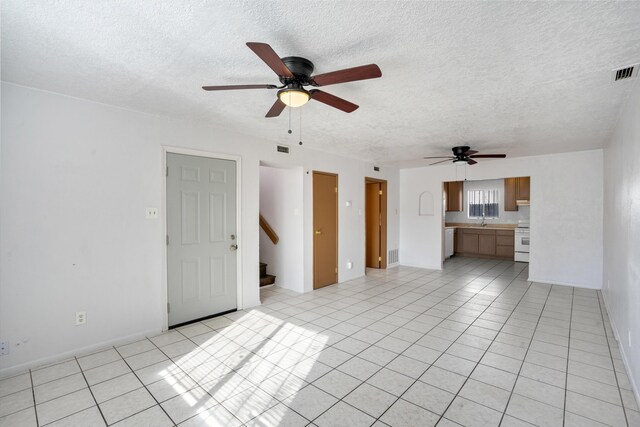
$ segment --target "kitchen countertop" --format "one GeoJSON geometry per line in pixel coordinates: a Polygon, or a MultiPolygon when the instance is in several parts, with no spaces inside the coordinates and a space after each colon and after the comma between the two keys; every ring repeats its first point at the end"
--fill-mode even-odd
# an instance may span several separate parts
{"type": "Polygon", "coordinates": [[[517,226],[514,224],[489,224],[483,227],[478,224],[470,223],[445,223],[445,228],[452,228],[454,229],[459,228],[463,228],[493,230],[514,230],[517,226]]]}

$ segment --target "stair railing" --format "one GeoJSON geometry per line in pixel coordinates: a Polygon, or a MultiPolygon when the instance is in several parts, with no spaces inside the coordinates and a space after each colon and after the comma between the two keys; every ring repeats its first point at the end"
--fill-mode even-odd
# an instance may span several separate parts
{"type": "Polygon", "coordinates": [[[273,243],[274,245],[278,243],[279,239],[278,235],[277,235],[273,229],[262,215],[261,213],[259,216],[259,224],[261,228],[262,228],[273,243]]]}

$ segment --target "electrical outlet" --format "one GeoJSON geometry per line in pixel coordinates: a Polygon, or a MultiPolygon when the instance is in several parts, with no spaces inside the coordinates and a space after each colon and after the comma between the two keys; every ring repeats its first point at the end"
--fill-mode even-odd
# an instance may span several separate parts
{"type": "Polygon", "coordinates": [[[148,219],[157,219],[158,217],[158,208],[151,208],[147,207],[145,210],[145,217],[148,219]]]}
{"type": "Polygon", "coordinates": [[[86,323],[86,312],[82,311],[78,312],[76,312],[75,317],[75,325],[82,325],[86,323]]]}
{"type": "Polygon", "coordinates": [[[9,341],[0,341],[0,356],[8,355],[9,353],[9,341]]]}

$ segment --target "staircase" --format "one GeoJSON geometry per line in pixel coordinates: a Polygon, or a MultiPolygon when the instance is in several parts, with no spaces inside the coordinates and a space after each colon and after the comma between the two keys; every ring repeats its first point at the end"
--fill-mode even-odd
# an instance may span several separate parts
{"type": "Polygon", "coordinates": [[[277,276],[267,274],[267,264],[261,262],[260,265],[260,287],[268,286],[274,284],[276,277],[277,276]]]}

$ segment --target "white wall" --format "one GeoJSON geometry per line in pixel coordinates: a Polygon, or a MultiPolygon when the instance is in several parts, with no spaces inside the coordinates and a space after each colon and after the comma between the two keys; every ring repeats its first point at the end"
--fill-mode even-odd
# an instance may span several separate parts
{"type": "Polygon", "coordinates": [[[609,316],[619,341],[619,345],[636,391],[636,399],[640,402],[638,392],[640,384],[640,162],[640,85],[637,81],[621,114],[613,136],[604,151],[604,283],[603,292],[609,311],[609,316]]]}
{"type": "Polygon", "coordinates": [[[468,219],[468,191],[473,190],[497,190],[499,203],[499,217],[494,219],[490,218],[486,218],[485,222],[489,224],[517,224],[519,219],[528,219],[530,214],[528,206],[519,206],[517,211],[504,211],[505,204],[504,179],[494,179],[490,180],[480,180],[474,181],[468,180],[463,182],[463,204],[464,210],[461,212],[454,211],[445,213],[445,218],[446,222],[469,223],[478,223],[480,219],[468,219]]]}
{"type": "Polygon", "coordinates": [[[304,246],[303,219],[303,177],[304,173],[301,167],[291,168],[283,168],[264,166],[260,166],[260,212],[277,234],[279,238],[278,244],[274,244],[262,229],[260,229],[260,261],[268,264],[268,273],[276,276],[276,285],[288,289],[299,292],[304,292],[304,259],[303,250],[304,246]]]}
{"type": "Polygon", "coordinates": [[[549,283],[566,284],[590,288],[602,288],[602,218],[603,188],[602,149],[582,152],[486,161],[470,166],[444,165],[400,170],[400,264],[431,268],[441,268],[442,253],[442,203],[436,203],[434,216],[418,216],[418,196],[424,191],[431,191],[437,200],[442,193],[442,182],[456,180],[457,168],[467,168],[466,176],[468,180],[490,179],[518,176],[531,176],[531,202],[530,210],[531,232],[530,263],[529,268],[530,280],[549,283]]]}
{"type": "MultiPolygon", "coordinates": [[[[242,216],[239,240],[242,269],[243,307],[259,305],[259,164],[263,161],[304,168],[304,271],[305,291],[312,288],[312,261],[311,176],[306,173],[315,169],[339,174],[339,281],[346,281],[364,275],[364,175],[389,180],[390,212],[397,210],[398,171],[386,167],[378,174],[366,163],[294,146],[290,155],[277,153],[273,144],[251,137],[227,133],[207,125],[155,116],[9,84],[2,83],[2,128],[0,202],[0,338],[12,342],[11,354],[0,359],[0,376],[28,367],[108,344],[158,332],[166,326],[166,288],[164,266],[163,147],[168,146],[241,156],[242,216]],[[160,220],[147,220],[144,216],[145,207],[161,207],[160,220]],[[87,310],[87,325],[74,327],[74,312],[87,310]],[[354,262],[353,270],[346,270],[347,259],[354,262]],[[345,207],[345,200],[353,200],[352,208],[345,207]]],[[[398,215],[389,215],[389,248],[398,247],[398,215]]]]}

